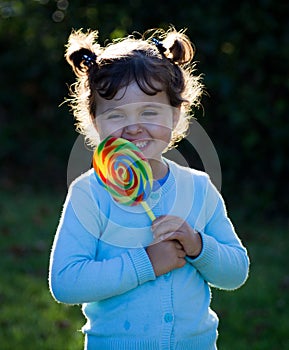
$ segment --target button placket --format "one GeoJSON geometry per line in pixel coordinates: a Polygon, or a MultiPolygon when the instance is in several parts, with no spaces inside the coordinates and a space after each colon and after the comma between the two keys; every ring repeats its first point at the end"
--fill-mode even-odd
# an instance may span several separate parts
{"type": "Polygon", "coordinates": [[[162,320],[161,343],[161,350],[169,350],[173,349],[173,336],[174,317],[172,297],[172,283],[171,272],[164,274],[161,278],[161,292],[162,314],[162,320]]]}

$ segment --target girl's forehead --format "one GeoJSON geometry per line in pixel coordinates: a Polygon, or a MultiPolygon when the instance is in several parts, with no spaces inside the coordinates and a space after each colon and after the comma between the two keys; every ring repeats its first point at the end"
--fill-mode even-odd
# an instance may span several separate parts
{"type": "Polygon", "coordinates": [[[126,87],[121,88],[113,98],[108,100],[97,95],[96,100],[96,110],[97,114],[105,113],[107,110],[112,109],[124,107],[128,105],[135,105],[137,108],[137,105],[155,104],[164,105],[170,105],[168,95],[163,91],[159,92],[154,95],[149,95],[143,92],[139,87],[135,81],[126,87]]]}

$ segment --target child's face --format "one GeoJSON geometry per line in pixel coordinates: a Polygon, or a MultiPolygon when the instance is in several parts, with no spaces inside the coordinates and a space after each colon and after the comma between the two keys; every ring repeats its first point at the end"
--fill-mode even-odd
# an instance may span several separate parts
{"type": "Polygon", "coordinates": [[[155,160],[160,161],[162,153],[167,147],[171,139],[171,134],[179,119],[179,109],[172,107],[165,92],[160,92],[153,96],[147,95],[140,89],[136,83],[132,83],[126,88],[122,88],[113,99],[109,100],[97,96],[96,122],[96,127],[101,140],[105,139],[107,136],[120,137],[128,140],[136,144],[150,161],[155,160]]]}

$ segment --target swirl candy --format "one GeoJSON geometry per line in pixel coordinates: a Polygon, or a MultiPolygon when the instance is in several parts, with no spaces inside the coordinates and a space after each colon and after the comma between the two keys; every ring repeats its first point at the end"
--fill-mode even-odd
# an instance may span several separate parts
{"type": "Polygon", "coordinates": [[[155,217],[152,211],[145,202],[151,192],[153,183],[152,170],[149,163],[136,145],[122,138],[108,137],[99,144],[93,155],[93,165],[98,182],[111,194],[114,200],[122,204],[132,206],[142,204],[151,219],[154,221],[155,217]]]}

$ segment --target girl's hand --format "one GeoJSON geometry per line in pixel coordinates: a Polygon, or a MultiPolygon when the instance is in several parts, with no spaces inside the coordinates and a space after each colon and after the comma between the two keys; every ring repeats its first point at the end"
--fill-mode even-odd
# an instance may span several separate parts
{"type": "Polygon", "coordinates": [[[175,269],[183,267],[186,263],[185,257],[186,255],[181,244],[177,241],[170,240],[154,243],[146,248],[146,251],[149,257],[154,270],[156,276],[159,276],[169,272],[175,269]]]}
{"type": "Polygon", "coordinates": [[[179,217],[175,216],[171,216],[167,215],[158,217],[152,224],[152,229],[154,237],[154,242],[177,240],[182,246],[187,256],[195,258],[201,253],[202,247],[202,240],[200,234],[189,225],[186,221],[179,217]]]}

